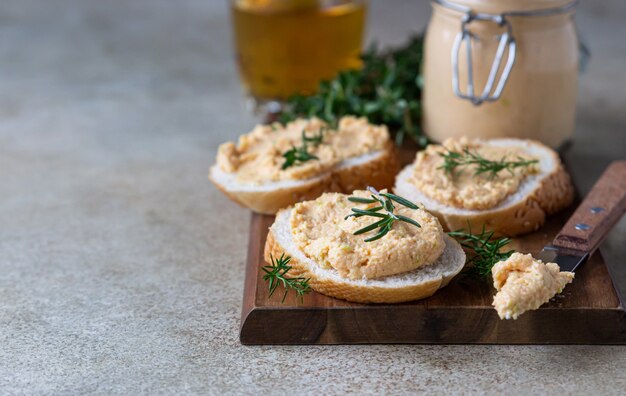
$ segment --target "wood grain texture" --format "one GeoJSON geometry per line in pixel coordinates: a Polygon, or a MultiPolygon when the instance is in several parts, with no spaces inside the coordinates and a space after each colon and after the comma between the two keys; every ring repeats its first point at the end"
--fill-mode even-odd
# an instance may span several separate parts
{"type": "MultiPolygon", "coordinates": [[[[306,295],[303,302],[298,301],[291,292],[281,304],[282,294],[269,298],[266,283],[262,280],[263,250],[269,226],[273,223],[274,216],[252,214],[240,333],[241,344],[352,344],[375,343],[480,344],[626,344],[626,315],[601,254],[597,252],[577,270],[574,282],[566,287],[563,293],[537,310],[525,313],[516,320],[501,321],[491,305],[495,290],[490,282],[459,275],[450,284],[427,299],[402,304],[360,304],[332,298],[315,292],[306,295]]],[[[535,254],[552,241],[573,212],[573,207],[549,219],[538,232],[514,239],[512,246],[515,250],[535,254]]],[[[401,150],[401,162],[408,163],[414,160],[414,150],[401,150]]]]}
{"type": "MultiPolygon", "coordinates": [[[[525,314],[515,321],[500,321],[491,303],[495,291],[490,283],[463,276],[457,277],[447,286],[428,299],[403,304],[358,304],[332,298],[314,292],[306,296],[302,304],[290,293],[283,304],[279,295],[268,298],[267,285],[263,282],[260,267],[264,265],[262,252],[268,229],[274,217],[253,214],[252,219],[240,337],[242,344],[333,344],[356,343],[450,343],[525,344],[626,344],[626,316],[614,288],[601,254],[597,253],[577,271],[575,281],[564,289],[564,293],[539,309],[525,314]]],[[[536,253],[554,236],[567,217],[566,213],[550,220],[540,232],[514,240],[515,250],[536,253]]]]}
{"type": "Polygon", "coordinates": [[[616,161],[610,164],[584,200],[554,239],[553,244],[560,248],[581,252],[591,252],[595,251],[609,231],[623,215],[626,210],[626,161],[616,161]],[[583,226],[577,228],[577,224],[583,226]]]}

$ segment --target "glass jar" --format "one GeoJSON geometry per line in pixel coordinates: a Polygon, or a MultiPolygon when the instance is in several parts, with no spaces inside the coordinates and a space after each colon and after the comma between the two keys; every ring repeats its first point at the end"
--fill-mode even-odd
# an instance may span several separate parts
{"type": "Polygon", "coordinates": [[[333,78],[339,70],[360,68],[361,64],[360,56],[365,25],[367,4],[366,0],[231,0],[232,17],[236,57],[241,77],[246,91],[258,101],[273,100],[283,100],[294,94],[310,94],[316,91],[321,80],[333,78]]]}
{"type": "Polygon", "coordinates": [[[449,137],[467,136],[484,138],[511,137],[536,139],[557,149],[571,139],[574,131],[578,66],[578,41],[573,18],[576,3],[569,0],[454,0],[434,0],[432,16],[425,39],[423,106],[423,129],[432,140],[440,142],[449,137]]]}

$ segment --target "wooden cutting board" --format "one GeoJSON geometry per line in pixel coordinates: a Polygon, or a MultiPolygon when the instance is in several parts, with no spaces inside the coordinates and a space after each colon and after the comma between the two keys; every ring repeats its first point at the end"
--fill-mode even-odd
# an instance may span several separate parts
{"type": "MultiPolygon", "coordinates": [[[[261,267],[265,265],[263,251],[268,229],[273,222],[274,216],[252,214],[240,332],[241,344],[343,344],[366,343],[491,344],[626,344],[626,315],[623,302],[616,291],[606,265],[599,251],[577,270],[574,282],[566,287],[563,293],[537,310],[525,313],[516,320],[501,321],[491,305],[495,290],[490,282],[461,275],[452,280],[450,284],[427,299],[402,304],[361,304],[344,301],[313,292],[304,296],[304,302],[298,301],[292,292],[282,304],[280,289],[272,298],[268,297],[267,285],[263,280],[261,267]]],[[[553,217],[537,232],[514,240],[511,247],[520,252],[536,253],[551,241],[575,208],[574,204],[571,209],[553,217]]]]}

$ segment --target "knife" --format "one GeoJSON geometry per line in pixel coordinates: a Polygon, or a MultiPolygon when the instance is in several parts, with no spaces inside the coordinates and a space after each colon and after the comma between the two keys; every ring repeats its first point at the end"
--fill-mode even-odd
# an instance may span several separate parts
{"type": "Polygon", "coordinates": [[[537,257],[545,263],[552,262],[557,263],[563,271],[574,271],[592,255],[612,228],[619,220],[626,210],[626,160],[613,161],[607,168],[589,193],[551,243],[544,247],[537,257]]]}

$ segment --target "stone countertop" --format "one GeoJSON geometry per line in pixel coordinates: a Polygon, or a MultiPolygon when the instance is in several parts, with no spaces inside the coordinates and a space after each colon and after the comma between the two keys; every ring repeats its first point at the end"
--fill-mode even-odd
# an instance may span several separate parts
{"type": "MultiPolygon", "coordinates": [[[[277,394],[357,391],[364,393],[449,393],[573,393],[620,394],[626,387],[626,346],[423,346],[415,345],[246,347],[239,345],[238,336],[249,213],[230,202],[205,180],[218,144],[250,129],[256,121],[245,109],[233,63],[227,1],[185,0],[84,1],[8,0],[0,8],[0,338],[0,394],[74,394],[273,393],[277,394]]],[[[618,0],[582,3],[577,20],[594,56],[581,82],[576,143],[568,154],[582,189],[587,190],[611,158],[626,157],[626,39],[626,4],[618,0]]],[[[427,1],[373,1],[368,35],[383,44],[400,44],[409,32],[424,28],[430,10],[427,1]]],[[[625,279],[626,223],[622,220],[603,247],[623,286],[625,279]]]]}

